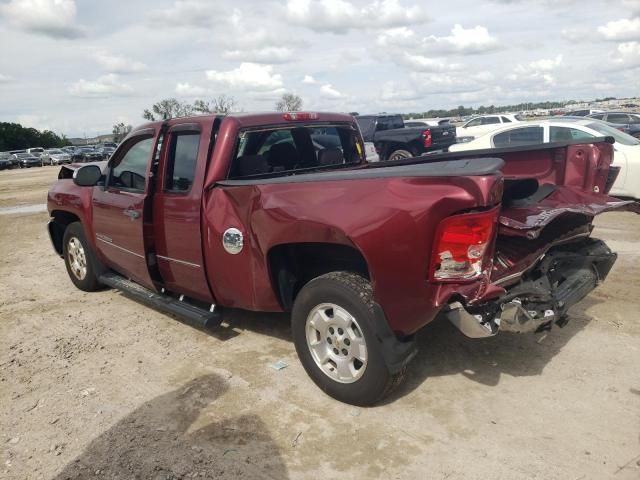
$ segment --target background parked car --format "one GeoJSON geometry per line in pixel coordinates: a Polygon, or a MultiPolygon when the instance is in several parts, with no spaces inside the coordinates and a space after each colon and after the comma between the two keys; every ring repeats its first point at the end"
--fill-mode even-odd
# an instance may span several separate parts
{"type": "Polygon", "coordinates": [[[103,154],[95,149],[93,146],[83,146],[77,148],[72,156],[72,162],[86,162],[103,161],[103,154]]]}
{"type": "Polygon", "coordinates": [[[76,147],[74,146],[64,146],[66,147],[61,147],[61,151],[62,149],[63,151],[71,156],[73,155],[76,149],[76,147]]]}
{"type": "Polygon", "coordinates": [[[41,167],[43,166],[42,160],[38,157],[30,153],[26,152],[22,152],[14,154],[18,158],[20,168],[41,167]]]}
{"type": "Polygon", "coordinates": [[[101,153],[103,158],[101,159],[105,160],[109,159],[115,150],[115,148],[110,146],[105,145],[96,149],[97,151],[101,153]]]}
{"type": "Polygon", "coordinates": [[[581,119],[561,117],[550,120],[520,123],[502,127],[497,130],[484,135],[470,142],[457,144],[450,147],[450,151],[463,151],[531,145],[579,140],[591,141],[594,137],[603,137],[608,136],[614,138],[614,160],[613,164],[621,168],[617,178],[610,192],[614,196],[632,197],[640,200],[640,140],[622,132],[603,121],[586,117],[581,119]]]}
{"type": "Polygon", "coordinates": [[[402,116],[397,114],[381,114],[377,115],[361,115],[355,117],[365,142],[373,143],[381,161],[398,160],[431,153],[447,151],[448,147],[456,142],[455,135],[455,127],[449,124],[435,126],[423,125],[416,127],[406,127],[402,116]]]}
{"type": "Polygon", "coordinates": [[[488,115],[478,116],[471,119],[461,126],[456,128],[456,135],[458,143],[468,142],[495,129],[499,128],[505,124],[517,123],[522,121],[522,116],[515,114],[498,114],[494,115],[488,115]]]}
{"type": "Polygon", "coordinates": [[[602,113],[603,111],[604,110],[592,109],[578,109],[580,110],[575,110],[566,112],[562,115],[567,116],[576,116],[583,117],[598,113],[602,113]]]}
{"type": "Polygon", "coordinates": [[[611,124],[613,124],[622,131],[635,137],[640,139],[640,113],[630,112],[606,112],[602,113],[590,114],[589,117],[605,121],[611,124]]]}
{"type": "Polygon", "coordinates": [[[36,157],[40,157],[45,150],[44,148],[40,147],[33,147],[26,149],[26,152],[36,157]]]}
{"type": "Polygon", "coordinates": [[[14,165],[12,161],[11,160],[11,155],[7,152],[0,152],[0,170],[11,169],[12,169],[14,165]]]}
{"type": "Polygon", "coordinates": [[[17,156],[18,153],[23,153],[26,151],[24,150],[15,150],[13,151],[9,151],[10,159],[15,169],[16,168],[20,168],[21,166],[20,162],[17,156]]]}
{"type": "Polygon", "coordinates": [[[44,165],[56,165],[67,164],[71,163],[71,155],[60,149],[47,149],[40,157],[42,160],[44,165]]]}

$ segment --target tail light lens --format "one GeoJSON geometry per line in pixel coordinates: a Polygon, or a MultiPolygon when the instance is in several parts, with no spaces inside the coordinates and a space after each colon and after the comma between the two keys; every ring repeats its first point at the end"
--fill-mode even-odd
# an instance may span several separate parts
{"type": "Polygon", "coordinates": [[[283,114],[284,120],[291,121],[303,121],[316,120],[320,117],[317,113],[307,112],[287,112],[283,114]]]}
{"type": "Polygon", "coordinates": [[[431,264],[431,279],[438,282],[445,281],[461,281],[475,279],[482,274],[484,264],[496,231],[497,218],[500,209],[498,207],[485,212],[457,215],[446,218],[439,224],[436,234],[431,264]]]}
{"type": "Polygon", "coordinates": [[[424,147],[431,147],[433,143],[431,131],[430,129],[425,129],[422,134],[424,138],[423,143],[424,147]]]}

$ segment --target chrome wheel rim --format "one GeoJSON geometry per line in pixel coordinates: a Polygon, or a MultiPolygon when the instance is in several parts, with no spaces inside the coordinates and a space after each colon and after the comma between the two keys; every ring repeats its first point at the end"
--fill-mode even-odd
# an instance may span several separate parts
{"type": "Polygon", "coordinates": [[[77,279],[81,281],[87,276],[87,264],[85,251],[79,239],[75,237],[71,237],[67,244],[67,253],[69,265],[72,272],[77,279]]]}
{"type": "Polygon", "coordinates": [[[313,360],[323,373],[333,380],[340,383],[353,383],[361,378],[366,368],[368,356],[366,342],[362,331],[355,318],[343,308],[335,304],[329,303],[323,303],[313,308],[306,319],[306,341],[313,360]]]}

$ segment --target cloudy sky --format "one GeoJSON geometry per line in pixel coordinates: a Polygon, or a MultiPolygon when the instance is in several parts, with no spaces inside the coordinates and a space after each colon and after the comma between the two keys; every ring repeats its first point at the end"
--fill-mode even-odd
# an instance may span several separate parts
{"type": "Polygon", "coordinates": [[[120,121],[139,125],[142,111],[160,99],[173,96],[186,101],[226,94],[234,96],[244,111],[269,110],[284,91],[301,95],[306,109],[371,112],[417,111],[458,105],[505,104],[551,99],[591,99],[596,97],[640,95],[640,0],[235,0],[0,0],[0,121],[13,121],[74,136],[111,132],[111,125],[120,121]]]}

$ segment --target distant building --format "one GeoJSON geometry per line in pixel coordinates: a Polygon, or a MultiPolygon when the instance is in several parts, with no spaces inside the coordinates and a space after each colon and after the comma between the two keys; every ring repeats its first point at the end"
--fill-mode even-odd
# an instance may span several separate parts
{"type": "Polygon", "coordinates": [[[79,138],[69,138],[69,140],[72,144],[77,146],[91,144],[98,144],[106,142],[114,142],[114,134],[105,134],[103,135],[99,135],[95,137],[79,138]]]}

